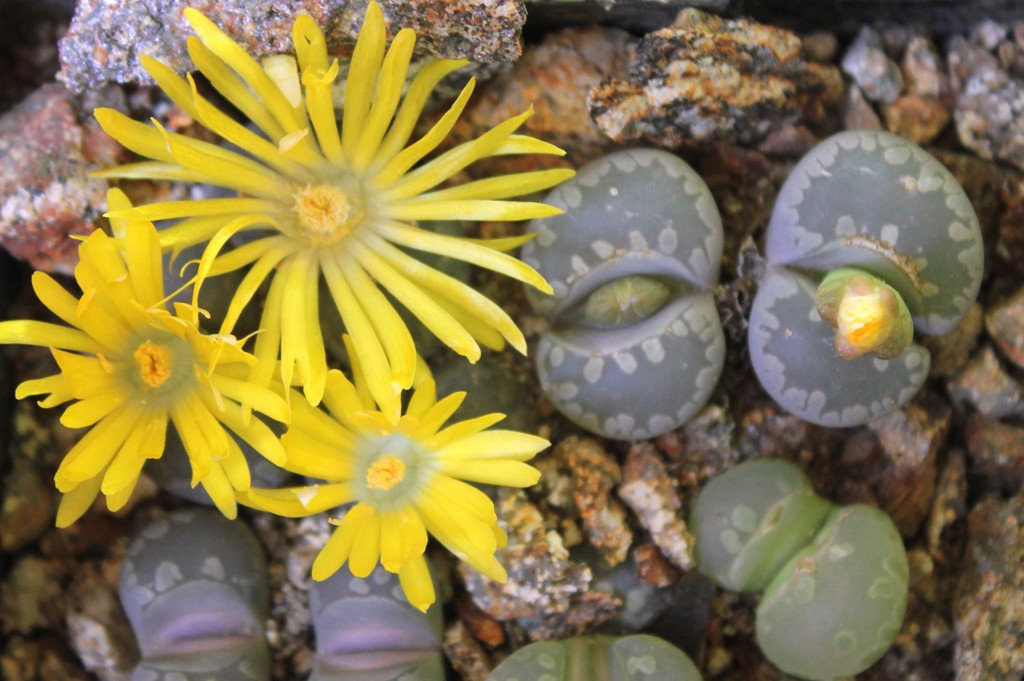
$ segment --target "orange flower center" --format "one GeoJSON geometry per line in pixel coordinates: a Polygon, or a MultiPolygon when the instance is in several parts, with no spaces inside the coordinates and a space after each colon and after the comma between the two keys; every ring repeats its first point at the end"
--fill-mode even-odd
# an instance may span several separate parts
{"type": "Polygon", "coordinates": [[[349,234],[362,218],[362,211],[345,190],[332,184],[318,184],[305,187],[296,194],[293,209],[298,219],[299,234],[315,246],[334,244],[349,234]]]}
{"type": "Polygon", "coordinates": [[[846,295],[841,301],[838,309],[837,320],[838,330],[849,345],[860,350],[868,351],[874,348],[890,318],[881,302],[878,295],[846,295]]]}
{"type": "Polygon", "coordinates": [[[134,351],[133,358],[139,369],[139,374],[143,382],[152,388],[158,388],[165,383],[171,374],[171,360],[170,353],[166,347],[154,343],[147,339],[134,351]]]}
{"type": "Polygon", "coordinates": [[[368,487],[372,489],[387,490],[392,488],[404,479],[406,468],[405,463],[396,457],[389,455],[382,455],[369,466],[366,477],[368,487]]]}

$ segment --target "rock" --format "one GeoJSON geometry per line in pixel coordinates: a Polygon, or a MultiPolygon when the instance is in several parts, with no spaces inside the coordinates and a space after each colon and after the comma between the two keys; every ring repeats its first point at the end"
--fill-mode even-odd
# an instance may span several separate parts
{"type": "Polygon", "coordinates": [[[5,636],[15,632],[27,634],[38,628],[57,628],[65,613],[64,595],[60,583],[64,576],[60,566],[30,554],[21,556],[9,569],[0,585],[0,630],[5,636]]]}
{"type": "Polygon", "coordinates": [[[492,648],[500,646],[506,642],[505,633],[500,622],[478,608],[469,596],[464,593],[458,596],[455,604],[459,619],[469,630],[474,638],[492,648]]]}
{"type": "Polygon", "coordinates": [[[954,117],[959,138],[962,144],[984,158],[1007,162],[1024,170],[1024,79],[1014,78],[999,68],[981,68],[973,72],[961,91],[954,112],[954,117]]]}
{"type": "Polygon", "coordinates": [[[954,35],[946,45],[946,55],[951,87],[954,92],[960,92],[966,83],[975,73],[999,68],[999,61],[991,52],[959,35],[954,35]]]}
{"type": "Polygon", "coordinates": [[[882,129],[882,122],[870,103],[865,99],[862,90],[855,84],[850,84],[842,108],[842,116],[844,127],[848,129],[882,129]]]}
{"type": "Polygon", "coordinates": [[[1003,25],[991,19],[986,19],[975,25],[968,38],[974,43],[987,50],[992,51],[1008,36],[1008,29],[1003,25]]]}
{"type": "Polygon", "coordinates": [[[628,79],[608,78],[590,92],[588,103],[595,122],[613,140],[620,143],[642,141],[666,147],[703,145],[722,140],[749,146],[757,144],[773,130],[802,122],[818,128],[841,99],[842,87],[838,71],[832,66],[802,60],[800,39],[794,33],[744,20],[726,20],[691,8],[681,11],[672,25],[642,38],[630,63],[628,79]]]}
{"type": "Polygon", "coordinates": [[[969,515],[967,552],[963,564],[953,611],[957,636],[954,651],[954,662],[957,681],[1018,681],[1024,673],[1024,579],[1024,494],[1018,494],[1005,502],[991,495],[978,503],[969,515]]]}
{"type": "Polygon", "coordinates": [[[473,636],[470,630],[461,620],[457,620],[446,628],[443,643],[443,651],[459,676],[464,681],[485,681],[492,668],[487,656],[480,644],[473,636]]]}
{"type": "Polygon", "coordinates": [[[882,108],[886,129],[917,144],[924,144],[934,139],[942,130],[950,120],[950,112],[938,99],[913,95],[902,95],[882,108]]]}
{"type": "Polygon", "coordinates": [[[16,257],[27,261],[36,269],[69,274],[77,260],[77,242],[67,236],[87,234],[93,230],[105,207],[106,180],[88,178],[87,171],[114,164],[122,152],[94,124],[79,125],[70,93],[59,84],[45,85],[0,118],[0,156],[5,160],[0,169],[0,244],[16,257]]]}
{"type": "Polygon", "coordinates": [[[994,350],[986,344],[971,359],[961,373],[946,384],[953,400],[968,403],[984,415],[994,418],[1001,418],[1014,415],[1024,415],[1024,388],[1004,370],[994,350]]]}
{"type": "Polygon", "coordinates": [[[950,89],[949,80],[942,60],[931,41],[927,38],[922,36],[913,36],[907,44],[901,64],[903,78],[908,92],[913,95],[938,99],[944,99],[950,96],[950,89]]]}
{"type": "Polygon", "coordinates": [[[943,377],[951,377],[962,369],[970,357],[982,328],[984,316],[980,304],[974,303],[955,328],[949,333],[942,336],[926,336],[916,339],[931,352],[931,365],[929,370],[932,375],[943,377]]]}
{"type": "Polygon", "coordinates": [[[930,553],[937,556],[943,556],[946,552],[943,545],[943,532],[966,514],[967,506],[967,486],[965,453],[960,449],[951,449],[937,477],[931,511],[926,525],[927,547],[930,553]]]}
{"type": "MultiPolygon", "coordinates": [[[[292,52],[291,29],[295,16],[306,12],[324,29],[329,46],[353,45],[367,3],[338,0],[144,0],[130,3],[111,3],[104,0],[81,0],[68,32],[60,43],[61,77],[72,91],[81,92],[107,82],[152,84],[139,63],[139,55],[152,55],[179,73],[192,69],[185,42],[191,30],[181,13],[185,7],[193,7],[205,14],[257,59],[280,52],[292,52]]],[[[520,32],[526,16],[522,0],[381,0],[382,11],[393,35],[402,26],[416,29],[420,45],[446,58],[470,58],[479,62],[512,61],[520,55],[520,32]]]]}
{"type": "Polygon", "coordinates": [[[563,440],[554,450],[554,458],[562,462],[571,474],[574,501],[579,513],[585,535],[592,546],[597,549],[610,565],[617,565],[626,559],[634,535],[627,524],[625,511],[620,503],[611,496],[612,491],[622,480],[622,471],[615,461],[595,439],[571,436],[563,440]]]}
{"type": "Polygon", "coordinates": [[[948,404],[929,393],[923,393],[902,408],[885,417],[870,422],[867,427],[877,436],[884,458],[862,475],[873,482],[873,489],[880,506],[888,514],[904,537],[913,536],[929,513],[935,485],[937,453],[944,444],[952,423],[952,410],[948,404]]]}
{"type": "Polygon", "coordinates": [[[0,653],[0,677],[7,681],[90,681],[94,678],[82,670],[81,666],[71,653],[67,651],[65,643],[52,635],[36,635],[31,637],[13,636],[7,638],[0,653]]]}
{"type": "MultiPolygon", "coordinates": [[[[527,47],[522,57],[513,67],[482,86],[453,132],[459,141],[470,139],[502,121],[533,106],[536,113],[524,123],[521,132],[541,138],[566,150],[568,160],[576,167],[604,153],[609,142],[592,120],[587,105],[587,93],[605,79],[625,77],[628,57],[634,47],[634,39],[622,30],[593,26],[567,29],[546,36],[540,44],[527,47]]],[[[520,160],[536,164],[538,156],[520,160]]]]}
{"type": "Polygon", "coordinates": [[[647,443],[638,443],[631,448],[623,472],[623,482],[619,489],[619,496],[630,506],[640,523],[650,534],[654,542],[665,556],[679,569],[686,571],[694,566],[693,551],[695,539],[689,532],[681,511],[682,504],[673,481],[669,476],[664,463],[653,446],[647,443]]]}
{"type": "Polygon", "coordinates": [[[22,457],[14,457],[12,466],[3,478],[2,489],[3,493],[0,508],[0,549],[10,552],[16,552],[41,536],[50,526],[53,521],[55,509],[55,494],[52,484],[38,467],[22,457]]]}
{"type": "Polygon", "coordinates": [[[860,31],[844,56],[841,64],[844,72],[850,76],[863,92],[866,98],[872,101],[887,103],[896,99],[903,90],[903,78],[899,66],[886,55],[879,36],[873,29],[865,26],[860,31]]]}
{"type": "Polygon", "coordinates": [[[1009,298],[989,309],[985,318],[986,329],[1001,352],[1015,364],[1019,367],[1024,368],[1024,286],[1009,298]]]}
{"type": "Polygon", "coordinates": [[[128,681],[137,658],[137,651],[133,634],[112,586],[105,579],[94,563],[90,563],[75,572],[68,596],[70,603],[67,621],[69,641],[86,669],[104,681],[128,681]]]}
{"type": "Polygon", "coordinates": [[[977,414],[972,414],[967,420],[965,431],[967,446],[971,461],[971,472],[988,480],[990,488],[1011,491],[1018,491],[1024,483],[1024,428],[1018,425],[999,421],[977,414]]]}

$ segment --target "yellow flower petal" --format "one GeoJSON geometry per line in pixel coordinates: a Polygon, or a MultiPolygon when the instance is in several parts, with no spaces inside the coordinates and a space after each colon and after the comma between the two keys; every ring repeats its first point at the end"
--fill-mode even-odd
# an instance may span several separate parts
{"type": "Polygon", "coordinates": [[[102,475],[98,474],[92,478],[82,482],[63,494],[56,514],[56,526],[61,529],[67,528],[79,519],[90,507],[99,493],[102,475]]]}
{"type": "Polygon", "coordinates": [[[425,559],[422,555],[403,564],[399,573],[400,584],[409,603],[421,611],[425,613],[435,601],[436,597],[432,579],[425,559]]]}

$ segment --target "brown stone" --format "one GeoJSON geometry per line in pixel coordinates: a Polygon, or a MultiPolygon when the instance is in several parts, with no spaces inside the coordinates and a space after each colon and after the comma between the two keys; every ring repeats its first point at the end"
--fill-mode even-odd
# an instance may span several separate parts
{"type": "Polygon", "coordinates": [[[485,681],[493,668],[486,654],[470,630],[463,621],[457,620],[445,629],[443,644],[443,651],[460,677],[464,681],[485,681]]]}
{"type": "Polygon", "coordinates": [[[93,126],[83,127],[79,125],[69,92],[61,85],[49,83],[0,118],[0,156],[4,161],[0,168],[0,244],[16,257],[28,261],[35,269],[69,274],[77,260],[77,242],[68,236],[87,234],[93,230],[105,207],[106,180],[88,178],[88,171],[112,164],[114,157],[88,158],[84,149],[104,148],[85,142],[88,136],[98,134],[93,126]]]}
{"type": "Polygon", "coordinates": [[[969,404],[986,416],[1000,418],[1016,415],[1024,415],[1024,387],[1003,368],[996,353],[989,345],[985,345],[970,359],[966,367],[947,384],[951,397],[956,401],[969,404]]]}
{"type": "Polygon", "coordinates": [[[923,144],[931,141],[938,135],[950,120],[950,111],[938,99],[913,95],[903,95],[883,107],[883,116],[887,130],[918,144],[923,144]]]}
{"type": "Polygon", "coordinates": [[[985,321],[986,327],[990,336],[1004,355],[1019,367],[1024,368],[1024,286],[1009,298],[990,308],[986,314],[985,321]]]}
{"type": "Polygon", "coordinates": [[[966,364],[970,357],[982,328],[984,316],[980,304],[974,303],[967,311],[964,316],[953,330],[942,336],[923,336],[915,340],[929,350],[931,357],[930,374],[942,377],[950,377],[959,372],[966,364]]]}
{"type": "Polygon", "coordinates": [[[987,477],[996,489],[1018,490],[1024,482],[1024,427],[1015,424],[998,421],[979,414],[973,414],[968,418],[965,430],[968,450],[972,465],[971,469],[974,474],[987,477]]]}

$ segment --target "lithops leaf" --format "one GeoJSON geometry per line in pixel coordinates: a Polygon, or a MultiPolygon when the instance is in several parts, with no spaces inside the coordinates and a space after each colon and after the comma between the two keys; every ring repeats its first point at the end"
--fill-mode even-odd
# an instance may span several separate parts
{"type": "Polygon", "coordinates": [[[913,343],[896,359],[884,360],[869,356],[851,360],[840,358],[835,349],[834,329],[819,318],[814,299],[816,284],[806,276],[786,269],[770,267],[762,280],[751,309],[748,343],[753,367],[763,387],[784,408],[803,419],[822,425],[844,427],[859,425],[890,412],[908,401],[919,389],[927,376],[930,356],[927,350],[913,343]]]}
{"type": "Polygon", "coordinates": [[[582,427],[607,437],[630,440],[654,437],[685,423],[703,406],[717,383],[724,361],[724,337],[712,296],[708,293],[696,293],[673,301],[653,316],[636,324],[616,329],[596,329],[583,326],[558,327],[543,336],[537,349],[537,365],[541,386],[563,414],[582,427]]]}
{"type": "Polygon", "coordinates": [[[890,519],[879,510],[863,505],[854,505],[834,511],[811,545],[796,555],[779,573],[767,589],[756,613],[756,634],[759,645],[768,659],[785,672],[815,681],[829,681],[858,674],[879,659],[893,642],[901,627],[907,602],[908,566],[905,551],[898,532],[890,519]]]}
{"type": "Polygon", "coordinates": [[[339,571],[326,580],[310,583],[310,605],[316,642],[316,658],[311,681],[444,681],[445,677],[440,651],[442,624],[440,607],[435,604],[424,614],[409,604],[402,591],[397,577],[378,566],[366,579],[355,577],[346,571],[339,571]]]}
{"type": "Polygon", "coordinates": [[[598,678],[613,681],[661,681],[669,678],[675,681],[700,681],[700,674],[690,659],[679,649],[654,636],[646,635],[634,635],[620,638],[605,636],[588,636],[549,642],[537,642],[521,648],[495,668],[488,677],[488,681],[593,681],[598,678]]]}
{"type": "Polygon", "coordinates": [[[538,233],[537,238],[522,247],[522,260],[542,273],[555,290],[552,296],[529,294],[536,309],[555,315],[579,302],[602,284],[635,273],[679,279],[697,288],[708,289],[716,284],[722,249],[721,219],[706,184],[684,161],[667,152],[651,149],[634,149],[613,153],[581,168],[576,177],[558,186],[544,201],[565,211],[562,215],[531,221],[530,230],[538,233]]]}
{"type": "Polygon", "coordinates": [[[886,280],[900,292],[914,316],[915,328],[928,335],[950,332],[977,296],[983,271],[983,250],[978,220],[966,194],[949,171],[924,150],[903,138],[880,131],[846,131],[828,138],[813,149],[798,163],[781,189],[766,235],[766,256],[770,265],[822,270],[845,266],[862,268],[886,280]]]}
{"type": "Polygon", "coordinates": [[[726,588],[739,591],[762,591],[789,559],[812,540],[834,507],[815,494],[807,478],[797,466],[779,459],[757,459],[738,465],[710,481],[699,494],[691,515],[690,525],[697,538],[696,554],[699,571],[726,588]]]}
{"type": "Polygon", "coordinates": [[[269,653],[264,637],[263,625],[268,613],[268,592],[265,560],[259,542],[244,523],[229,520],[209,509],[191,509],[172,513],[143,528],[128,549],[120,574],[119,595],[143,656],[133,678],[193,680],[256,681],[269,678],[269,653]]]}
{"type": "Polygon", "coordinates": [[[575,178],[558,187],[544,200],[566,211],[561,215],[532,222],[531,227],[539,235],[523,247],[523,260],[538,270],[552,285],[553,296],[528,294],[534,306],[552,319],[552,330],[543,336],[538,350],[538,371],[543,389],[560,411],[583,428],[607,437],[629,440],[655,437],[683,424],[706,402],[718,379],[724,359],[724,336],[709,289],[716,284],[722,249],[721,219],[707,186],[688,165],[675,156],[659,150],[637,149],[613,153],[584,167],[575,178]]]}

